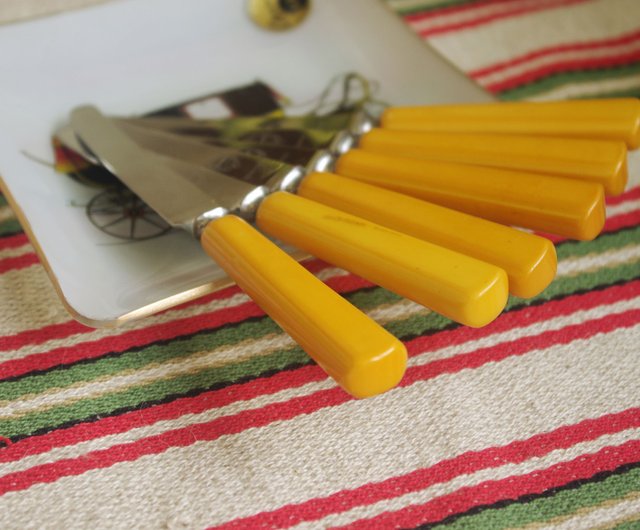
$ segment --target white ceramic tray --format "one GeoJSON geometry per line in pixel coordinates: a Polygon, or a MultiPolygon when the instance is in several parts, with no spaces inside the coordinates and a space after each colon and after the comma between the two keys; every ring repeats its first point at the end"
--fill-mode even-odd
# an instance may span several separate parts
{"type": "Polygon", "coordinates": [[[105,326],[144,316],[229,284],[229,280],[187,234],[175,231],[164,237],[141,242],[122,244],[96,229],[88,220],[82,207],[96,192],[24,155],[52,161],[50,137],[55,128],[65,122],[70,108],[82,103],[96,103],[105,113],[131,115],[260,79],[297,102],[310,100],[337,74],[355,70],[380,84],[380,97],[396,105],[489,100],[488,96],[413,35],[380,0],[323,0],[315,2],[311,15],[299,28],[279,34],[259,29],[248,19],[241,0],[120,0],[77,11],[28,22],[0,27],[0,73],[0,172],[3,188],[16,210],[66,306],[77,319],[92,326],[105,326]]]}

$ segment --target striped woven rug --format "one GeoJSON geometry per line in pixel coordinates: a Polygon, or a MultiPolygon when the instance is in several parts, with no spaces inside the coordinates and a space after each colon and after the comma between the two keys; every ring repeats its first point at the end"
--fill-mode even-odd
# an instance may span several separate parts
{"type": "MultiPolygon", "coordinates": [[[[233,287],[116,330],[91,329],[73,321],[60,304],[36,255],[4,201],[0,210],[0,528],[387,528],[640,528],[640,164],[634,160],[632,184],[624,194],[608,202],[608,220],[603,235],[589,243],[558,241],[558,279],[534,300],[511,299],[505,314],[483,329],[465,328],[328,264],[313,260],[307,266],[326,282],[405,341],[411,357],[402,387],[374,399],[355,401],[342,392],[239,290],[233,287]]],[[[636,0],[387,0],[411,28],[482,85],[503,99],[546,99],[608,95],[640,95],[640,2],[636,0]]]]}

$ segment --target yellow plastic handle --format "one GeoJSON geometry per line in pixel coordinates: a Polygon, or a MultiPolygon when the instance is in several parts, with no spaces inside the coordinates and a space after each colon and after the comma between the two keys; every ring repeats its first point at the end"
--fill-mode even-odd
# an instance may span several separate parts
{"type": "Polygon", "coordinates": [[[590,240],[597,236],[603,227],[605,218],[604,192],[602,186],[593,183],[559,177],[484,167],[390,156],[356,149],[352,149],[337,160],[336,173],[469,213],[497,222],[560,235],[578,240],[590,240]]]}
{"type": "Polygon", "coordinates": [[[607,195],[618,195],[624,191],[627,181],[627,149],[625,143],[621,141],[547,137],[462,133],[435,133],[415,131],[404,131],[376,128],[361,137],[359,147],[365,150],[400,156],[471,164],[563,176],[602,184],[607,195]]]}
{"type": "Polygon", "coordinates": [[[505,270],[509,280],[509,291],[514,295],[527,298],[539,294],[554,278],[557,267],[557,260],[554,246],[549,240],[535,235],[375,186],[329,173],[312,173],[305,178],[298,190],[299,195],[332,207],[361,217],[396,230],[493,264],[505,270]]]}
{"type": "Polygon", "coordinates": [[[534,135],[617,140],[624,141],[630,149],[637,148],[640,144],[640,100],[633,98],[584,100],[552,102],[524,102],[452,105],[413,107],[399,107],[386,109],[381,117],[381,125],[385,128],[400,130],[414,130],[434,132],[467,132],[534,135]]]}
{"type": "Polygon", "coordinates": [[[324,284],[283,251],[240,218],[230,215],[209,223],[204,229],[201,240],[203,248],[256,303],[270,316],[346,391],[358,398],[369,397],[383,392],[397,385],[405,371],[407,355],[404,345],[380,326],[324,284]]]}
{"type": "Polygon", "coordinates": [[[257,225],[265,232],[338,266],[351,271],[390,290],[415,301],[461,323],[476,327],[487,324],[497,317],[505,306],[508,294],[507,276],[503,270],[493,265],[393,230],[305,198],[278,191],[264,199],[257,213],[257,225]]]}

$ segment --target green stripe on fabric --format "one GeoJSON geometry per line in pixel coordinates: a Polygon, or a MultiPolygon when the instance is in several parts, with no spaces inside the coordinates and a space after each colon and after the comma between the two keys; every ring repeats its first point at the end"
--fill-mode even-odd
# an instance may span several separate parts
{"type": "Polygon", "coordinates": [[[186,339],[178,338],[166,344],[153,345],[143,348],[135,348],[128,352],[117,356],[106,356],[94,362],[74,364],[68,368],[63,368],[42,374],[30,376],[13,381],[0,383],[0,396],[5,400],[11,400],[27,394],[42,392],[54,387],[61,388],[77,383],[115,375],[123,371],[134,370],[171,361],[177,361],[198,352],[211,351],[221,347],[233,345],[250,338],[257,340],[269,334],[281,333],[280,328],[271,319],[263,318],[258,321],[246,322],[236,327],[219,329],[194,335],[186,339]]]}
{"type": "Polygon", "coordinates": [[[496,93],[496,95],[499,99],[507,101],[523,99],[540,94],[566,84],[620,79],[640,73],[640,61],[629,65],[594,70],[566,72],[550,75],[540,80],[511,89],[496,93]]]}
{"type": "Polygon", "coordinates": [[[612,530],[636,530],[640,529],[640,515],[636,516],[631,520],[627,521],[613,527],[612,526],[612,530]]]}
{"type": "Polygon", "coordinates": [[[424,2],[408,7],[401,7],[400,5],[396,6],[392,0],[388,0],[388,3],[395,12],[402,16],[414,15],[414,14],[435,12],[436,11],[454,6],[459,6],[469,4],[478,3],[478,0],[444,0],[432,2],[424,2]]]}
{"type": "MultiPolygon", "coordinates": [[[[120,372],[139,369],[185,358],[198,352],[212,351],[219,348],[232,346],[244,340],[258,340],[270,334],[282,334],[281,329],[269,317],[255,321],[245,322],[237,326],[209,330],[187,337],[180,337],[169,342],[140,348],[133,348],[128,352],[115,356],[106,356],[97,360],[86,363],[81,362],[70,366],[24,377],[14,381],[0,382],[0,394],[3,400],[13,400],[25,395],[43,392],[52,388],[62,388],[78,383],[86,382],[105,377],[118,375],[120,372]]],[[[402,298],[382,288],[375,288],[371,290],[359,292],[347,297],[353,303],[365,310],[385,304],[396,302],[402,298]]]]}
{"type": "Polygon", "coordinates": [[[373,287],[373,288],[356,292],[346,296],[347,300],[348,300],[359,308],[365,310],[369,310],[384,304],[389,304],[398,302],[404,298],[401,296],[379,287],[373,287]]]}
{"type": "Polygon", "coordinates": [[[624,247],[631,244],[640,242],[640,225],[631,228],[612,233],[606,233],[601,235],[593,241],[586,242],[576,241],[566,241],[556,247],[557,256],[559,261],[569,258],[575,258],[585,256],[591,254],[595,254],[624,247]]]}
{"type": "Polygon", "coordinates": [[[621,498],[632,492],[640,490],[640,468],[634,468],[624,473],[609,476],[605,479],[586,483],[576,488],[561,490],[551,496],[542,497],[526,502],[516,502],[507,506],[486,509],[476,514],[461,517],[451,522],[447,522],[429,527],[451,530],[468,530],[480,528],[489,528],[498,530],[510,527],[519,527],[538,522],[543,522],[558,517],[569,516],[581,509],[598,505],[604,502],[621,498]]]}
{"type": "MultiPolygon", "coordinates": [[[[511,296],[505,309],[507,311],[570,295],[577,292],[582,292],[623,281],[627,281],[637,278],[640,274],[640,260],[636,260],[614,267],[605,267],[593,272],[570,276],[557,278],[541,293],[535,297],[528,299],[523,299],[511,296]]],[[[626,246],[631,242],[637,242],[640,235],[640,226],[630,230],[625,230],[617,233],[604,235],[591,242],[568,242],[557,249],[559,258],[578,257],[626,246]]],[[[388,323],[385,327],[394,335],[401,337],[419,336],[429,331],[436,331],[452,324],[450,320],[435,313],[431,313],[427,315],[416,315],[407,319],[388,323]],[[432,327],[427,327],[427,319],[432,327]]]]}
{"type": "Polygon", "coordinates": [[[430,313],[409,316],[409,317],[387,323],[385,327],[390,333],[405,340],[424,335],[438,332],[448,327],[457,326],[453,321],[435,312],[428,312],[430,313]]]}
{"type": "Polygon", "coordinates": [[[116,410],[137,408],[142,404],[162,401],[171,396],[185,395],[190,392],[223,386],[228,383],[241,381],[267,373],[281,370],[289,366],[311,364],[310,358],[298,347],[288,350],[275,352],[265,356],[255,357],[242,362],[210,368],[193,373],[144,385],[137,385],[122,391],[106,394],[97,398],[83,399],[73,404],[57,407],[10,420],[0,420],[0,435],[11,438],[30,434],[49,427],[63,424],[92,416],[112,414],[116,410]]]}
{"type": "MultiPolygon", "coordinates": [[[[211,351],[219,348],[232,346],[243,340],[249,339],[257,340],[270,334],[281,334],[281,329],[270,319],[264,318],[257,321],[246,322],[234,327],[217,329],[196,334],[186,338],[178,338],[166,343],[133,349],[117,356],[107,356],[88,363],[80,363],[11,381],[0,383],[0,395],[8,401],[30,394],[37,394],[52,388],[63,388],[71,385],[116,375],[124,371],[135,370],[185,358],[198,352],[211,351]]],[[[594,252],[601,252],[626,245],[640,234],[640,226],[636,229],[603,236],[595,241],[587,243],[569,242],[558,249],[559,257],[582,256],[594,252]]],[[[418,315],[387,324],[387,329],[396,336],[403,337],[415,336],[443,329],[451,324],[451,320],[432,312],[425,315],[418,315]]],[[[616,271],[609,272],[606,268],[584,277],[580,276],[556,279],[541,295],[526,302],[530,303],[574,292],[601,281],[601,277],[617,281],[616,271]]],[[[347,297],[357,307],[366,310],[400,301],[402,297],[380,287],[355,293],[347,297]]],[[[522,305],[523,300],[511,297],[506,309],[512,309],[522,305]]]]}
{"type": "Polygon", "coordinates": [[[0,223],[0,236],[10,235],[22,232],[22,228],[20,224],[17,219],[9,219],[0,223]]]}
{"type": "Polygon", "coordinates": [[[0,194],[0,209],[4,210],[2,216],[2,217],[6,217],[4,220],[0,221],[0,236],[8,235],[17,233],[22,231],[22,228],[18,221],[13,214],[6,198],[4,195],[0,194]]]}
{"type": "MultiPolygon", "coordinates": [[[[133,349],[115,357],[109,356],[87,363],[80,363],[41,374],[37,374],[12,381],[0,383],[0,394],[6,400],[12,400],[24,395],[43,392],[51,388],[60,388],[117,374],[126,370],[134,370],[186,357],[200,351],[211,351],[218,348],[230,346],[248,338],[256,340],[268,335],[282,333],[277,325],[269,319],[265,318],[257,321],[246,322],[230,328],[220,328],[184,338],[178,338],[166,343],[133,349]]],[[[633,262],[616,268],[602,269],[590,274],[557,279],[539,296],[527,301],[512,297],[507,305],[508,309],[567,294],[599,285],[632,278],[637,274],[637,264],[633,262]]],[[[611,234],[606,234],[591,242],[567,242],[558,248],[559,258],[577,257],[622,247],[640,236],[640,227],[611,234]]],[[[386,327],[394,335],[402,337],[415,336],[440,330],[451,324],[450,320],[434,312],[388,323],[386,327]]],[[[374,288],[354,293],[347,297],[355,305],[365,310],[400,301],[401,297],[382,288],[374,288]]]]}
{"type": "MultiPolygon", "coordinates": [[[[281,334],[280,329],[272,320],[265,318],[257,321],[244,322],[237,326],[216,329],[198,333],[189,337],[179,337],[169,342],[140,348],[133,348],[128,352],[114,356],[107,355],[102,358],[86,363],[82,362],[41,374],[36,374],[13,381],[0,383],[0,394],[4,400],[11,400],[29,394],[39,393],[55,387],[61,388],[77,383],[115,375],[123,371],[140,369],[152,365],[185,358],[198,352],[231,346],[247,338],[257,340],[269,334],[281,334]]],[[[560,246],[557,251],[560,259],[574,256],[582,256],[596,252],[602,252],[623,246],[640,239],[640,226],[636,228],[602,236],[593,242],[568,242],[560,246]]],[[[387,324],[389,330],[397,336],[405,337],[421,334],[429,330],[439,330],[451,324],[449,320],[435,313],[426,314],[387,324]]],[[[379,287],[369,290],[360,291],[347,296],[350,302],[362,309],[367,310],[386,304],[398,303],[402,297],[379,287]]],[[[573,285],[577,280],[572,279],[560,287],[560,293],[576,291],[573,285]]],[[[522,303],[520,299],[512,299],[509,306],[513,307],[522,303]]],[[[553,283],[550,289],[554,296],[558,294],[553,283]]],[[[545,296],[546,291],[533,301],[545,296]]]]}
{"type": "Polygon", "coordinates": [[[600,93],[596,95],[591,95],[579,96],[573,99],[603,99],[620,98],[633,97],[640,98],[640,87],[622,90],[618,90],[600,93]]]}
{"type": "Polygon", "coordinates": [[[514,298],[511,298],[507,306],[507,310],[514,306],[526,305],[545,300],[545,301],[578,292],[588,291],[600,286],[613,284],[622,281],[627,281],[637,278],[640,274],[640,259],[617,267],[601,269],[596,272],[572,277],[566,277],[557,279],[539,295],[535,298],[526,300],[514,298]]]}
{"type": "MultiPolygon", "coordinates": [[[[109,415],[122,408],[135,408],[143,402],[162,401],[173,395],[180,395],[205,389],[217,385],[223,386],[262,375],[287,366],[312,364],[311,359],[297,347],[288,350],[278,351],[268,355],[252,358],[246,361],[199,371],[192,374],[139,385],[122,392],[116,392],[95,398],[88,398],[71,405],[57,407],[45,412],[29,414],[17,419],[0,421],[0,435],[9,437],[24,436],[42,429],[49,428],[95,415],[109,415]]],[[[587,290],[603,285],[638,277],[639,267],[636,262],[606,270],[606,282],[599,273],[592,273],[556,282],[541,295],[533,300],[510,299],[508,308],[527,305],[536,300],[544,300],[562,295],[568,295],[578,290],[587,290]]],[[[451,321],[435,313],[429,313],[390,323],[387,327],[391,332],[399,336],[418,336],[451,325],[451,321]]]]}
{"type": "MultiPolygon", "coordinates": [[[[124,372],[159,366],[164,363],[178,361],[194,354],[231,346],[247,339],[258,340],[266,335],[282,333],[275,323],[267,318],[240,323],[236,326],[219,328],[156,344],[133,348],[126,352],[72,365],[11,381],[0,383],[0,394],[6,400],[13,400],[29,394],[38,394],[54,388],[65,388],[69,386],[120,375],[124,372]]],[[[607,267],[588,273],[558,278],[542,293],[533,299],[527,300],[511,297],[507,306],[509,310],[591,289],[637,278],[640,271],[638,260],[614,267],[607,267]]],[[[603,235],[591,242],[566,242],[558,247],[559,258],[578,257],[600,253],[624,247],[640,239],[640,227],[603,235]]],[[[235,380],[259,376],[280,366],[291,365],[291,355],[297,358],[297,363],[307,364],[313,362],[298,350],[294,348],[280,353],[256,358],[264,360],[263,369],[256,371],[256,364],[242,362],[215,369],[218,374],[235,373],[234,378],[216,379],[213,384],[232,384],[235,380]]],[[[451,321],[436,313],[429,312],[387,323],[386,328],[395,335],[404,339],[436,332],[452,325],[451,321]]],[[[362,309],[368,310],[399,301],[403,298],[378,286],[353,293],[346,298],[362,309]]],[[[192,381],[195,386],[176,389],[164,383],[157,388],[166,388],[166,392],[153,398],[158,399],[176,392],[181,393],[211,386],[202,384],[198,376],[191,376],[185,381],[192,381]]],[[[83,400],[82,406],[74,405],[73,410],[77,417],[84,417],[90,414],[110,412],[102,408],[97,413],[94,409],[94,399],[83,400]]],[[[56,425],[58,420],[54,412],[45,416],[56,425]]],[[[21,428],[11,429],[11,436],[23,433],[21,428]]],[[[96,403],[110,403],[108,398],[97,398],[96,403]]],[[[115,401],[111,410],[121,408],[121,404],[115,401]]],[[[64,422],[72,419],[65,413],[64,422]]],[[[40,422],[38,429],[45,426],[40,422]]]]}

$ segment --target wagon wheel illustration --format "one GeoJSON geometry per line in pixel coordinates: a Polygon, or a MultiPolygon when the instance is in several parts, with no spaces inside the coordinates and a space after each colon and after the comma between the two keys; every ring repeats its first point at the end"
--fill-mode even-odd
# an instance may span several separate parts
{"type": "Polygon", "coordinates": [[[145,240],[160,236],[169,231],[172,227],[138,197],[126,188],[109,188],[92,198],[86,207],[87,214],[92,224],[105,233],[118,238],[128,240],[145,240]]]}

